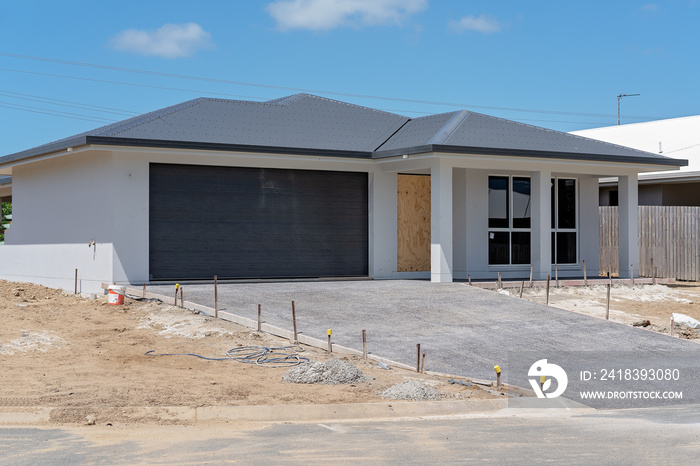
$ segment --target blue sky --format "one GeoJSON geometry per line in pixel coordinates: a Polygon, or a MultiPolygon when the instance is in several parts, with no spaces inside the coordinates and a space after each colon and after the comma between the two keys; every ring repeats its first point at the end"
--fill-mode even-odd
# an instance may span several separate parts
{"type": "Polygon", "coordinates": [[[700,114],[700,2],[694,0],[640,1],[534,1],[382,0],[170,1],[64,1],[0,0],[0,156],[12,153],[132,116],[202,96],[265,101],[302,91],[415,117],[462,108],[562,131],[612,125],[617,123],[617,94],[642,94],[622,99],[622,124],[700,114]],[[119,68],[211,79],[191,79],[113,69],[119,68]]]}

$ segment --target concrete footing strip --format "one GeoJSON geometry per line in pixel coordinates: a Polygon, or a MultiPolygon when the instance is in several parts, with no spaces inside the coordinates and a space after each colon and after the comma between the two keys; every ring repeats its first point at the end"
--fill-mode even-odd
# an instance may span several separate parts
{"type": "Polygon", "coordinates": [[[130,419],[137,419],[139,423],[162,422],[193,424],[215,422],[245,421],[254,422],[308,422],[412,418],[488,414],[496,413],[507,408],[508,400],[504,399],[486,400],[432,401],[419,402],[399,401],[368,403],[307,405],[218,406],[191,407],[24,407],[0,408],[0,425],[41,425],[50,424],[54,418],[75,419],[75,423],[86,424],[89,417],[97,424],[117,421],[126,423],[130,419]],[[60,418],[51,414],[61,414],[60,418]]]}

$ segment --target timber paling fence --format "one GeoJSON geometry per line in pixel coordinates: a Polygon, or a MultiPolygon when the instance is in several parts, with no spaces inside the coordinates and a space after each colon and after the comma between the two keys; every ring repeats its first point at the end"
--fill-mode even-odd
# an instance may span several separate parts
{"type": "MultiPolygon", "coordinates": [[[[639,257],[639,277],[671,278],[678,280],[696,281],[700,280],[700,207],[694,206],[638,206],[639,257]]],[[[618,207],[599,207],[600,249],[600,274],[619,274],[618,251],[618,207]]]]}

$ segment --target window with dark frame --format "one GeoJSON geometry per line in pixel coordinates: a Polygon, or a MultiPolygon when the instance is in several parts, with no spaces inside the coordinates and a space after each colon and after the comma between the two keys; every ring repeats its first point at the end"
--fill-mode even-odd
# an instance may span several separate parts
{"type": "MultiPolygon", "coordinates": [[[[488,260],[489,265],[518,265],[531,263],[531,181],[529,177],[507,176],[488,176],[488,197],[488,260]]],[[[551,178],[551,256],[552,264],[565,265],[578,263],[577,179],[572,178],[551,178]]]]}
{"type": "Polygon", "coordinates": [[[551,253],[552,263],[561,265],[566,264],[577,264],[577,198],[576,179],[566,178],[552,178],[551,183],[551,253]]]}
{"type": "Polygon", "coordinates": [[[531,181],[529,177],[507,176],[489,176],[488,208],[489,212],[488,225],[489,244],[488,251],[490,265],[509,265],[530,264],[531,258],[531,181]]]}

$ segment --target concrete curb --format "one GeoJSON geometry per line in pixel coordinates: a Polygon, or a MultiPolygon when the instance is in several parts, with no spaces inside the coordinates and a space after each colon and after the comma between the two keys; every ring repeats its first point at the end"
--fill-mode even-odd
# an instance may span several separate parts
{"type": "Polygon", "coordinates": [[[199,407],[25,407],[0,408],[0,426],[15,425],[41,425],[52,424],[52,413],[68,414],[70,418],[86,420],[75,423],[86,424],[89,416],[96,425],[111,422],[128,423],[130,418],[141,419],[138,423],[148,424],[152,420],[162,423],[184,423],[190,425],[215,422],[308,422],[416,418],[441,416],[482,415],[493,414],[508,408],[508,399],[490,399],[485,400],[431,401],[391,401],[371,403],[304,405],[211,406],[199,407]]]}

